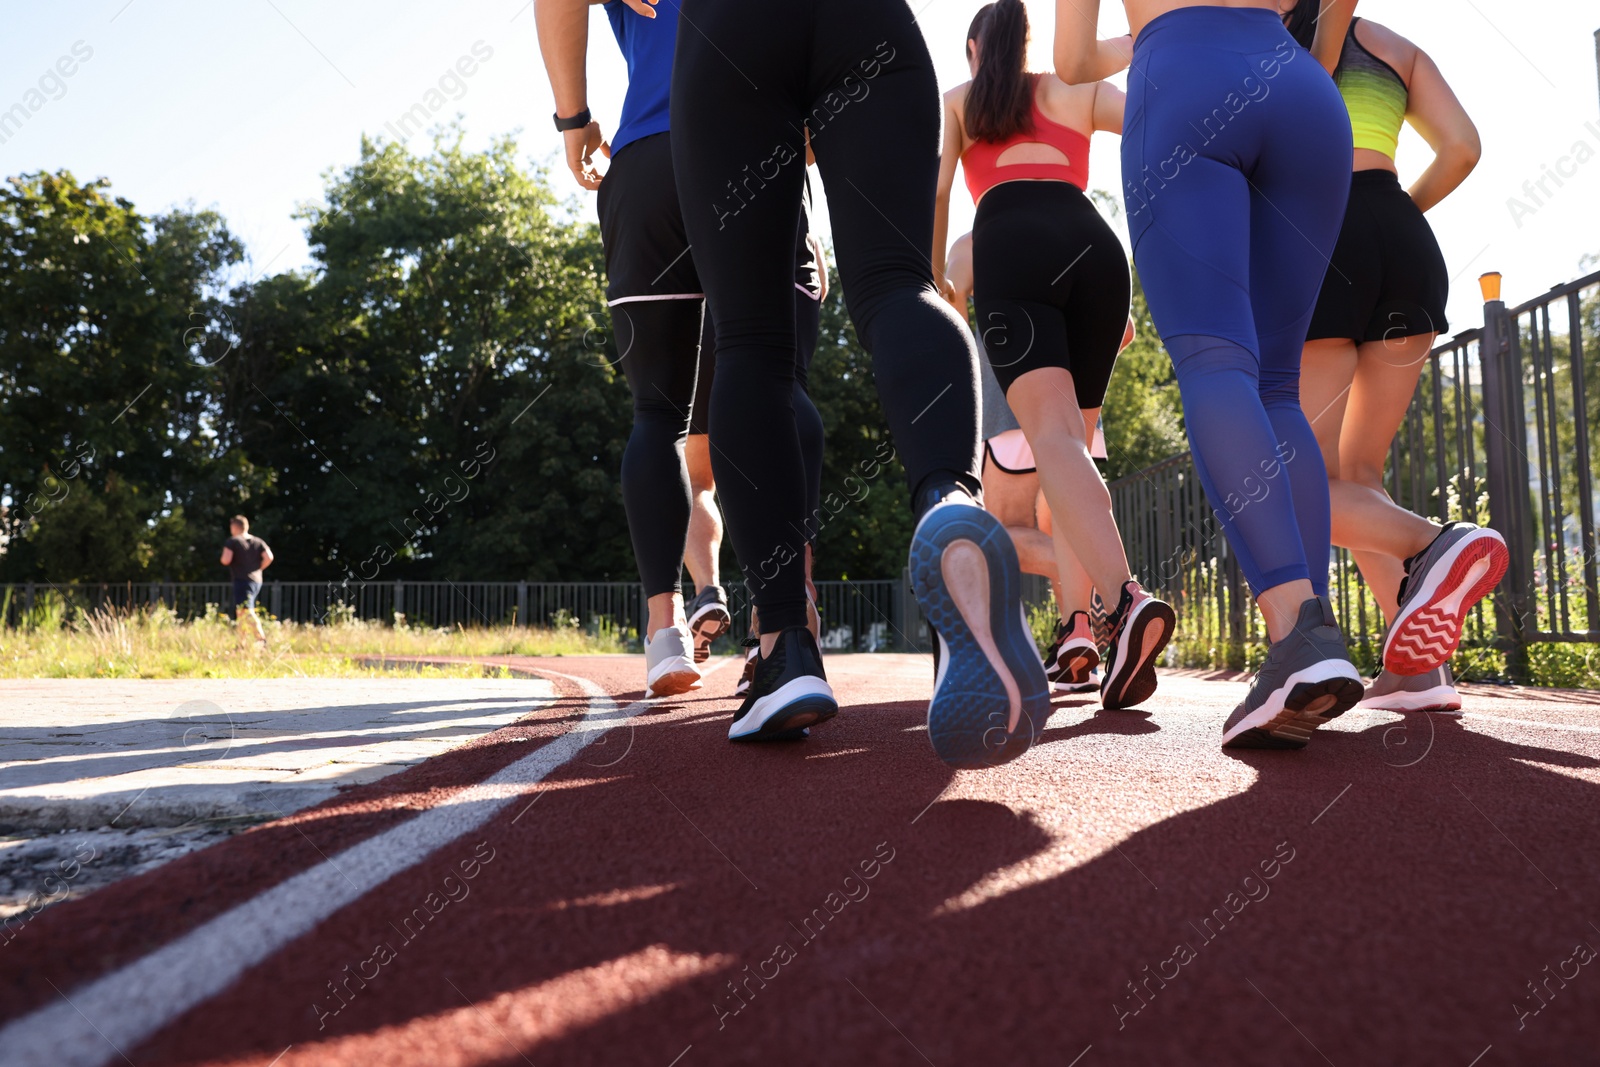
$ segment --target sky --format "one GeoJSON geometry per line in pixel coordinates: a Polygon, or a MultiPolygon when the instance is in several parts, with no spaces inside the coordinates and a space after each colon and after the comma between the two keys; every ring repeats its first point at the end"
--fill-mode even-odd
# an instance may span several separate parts
{"type": "MultiPolygon", "coordinates": [[[[460,118],[470,148],[514,132],[528,161],[555,166],[551,183],[579,214],[594,218],[594,197],[579,190],[559,162],[560,141],[549,120],[554,106],[540,58],[530,0],[337,0],[56,0],[0,0],[0,114],[20,103],[35,109],[18,129],[0,128],[0,174],[69,169],[80,179],[103,177],[147,214],[187,204],[218,209],[249,251],[248,275],[306,267],[311,261],[296,206],[319,202],[326,173],[356,161],[361,135],[385,135],[387,126],[446,82],[438,121],[460,118]],[[471,77],[448,76],[464,56],[476,62],[471,77]]],[[[1433,56],[1481,130],[1485,157],[1464,186],[1429,214],[1454,278],[1448,314],[1457,330],[1481,325],[1477,274],[1502,271],[1507,302],[1524,300],[1584,273],[1584,256],[1600,254],[1600,104],[1594,31],[1600,28],[1600,6],[1587,0],[1362,0],[1358,12],[1411,38],[1433,56]]],[[[965,80],[964,35],[979,0],[916,0],[943,89],[965,80]]],[[[599,7],[591,9],[590,108],[607,131],[615,128],[627,74],[599,7]]],[[[1091,188],[1118,190],[1118,138],[1099,133],[1091,150],[1091,188]]],[[[1049,70],[1055,6],[1034,0],[1031,69],[1049,70]]],[[[1414,178],[1430,158],[1425,144],[1407,129],[1398,159],[1403,182],[1414,178]]],[[[1102,0],[1101,35],[1126,32],[1121,4],[1102,0]]],[[[951,234],[969,229],[973,209],[957,184],[951,234]]],[[[409,140],[412,149],[426,149],[426,134],[409,140]]]]}

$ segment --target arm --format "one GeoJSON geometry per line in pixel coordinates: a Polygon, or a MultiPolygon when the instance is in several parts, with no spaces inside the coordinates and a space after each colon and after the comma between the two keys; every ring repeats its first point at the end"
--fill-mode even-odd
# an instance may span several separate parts
{"type": "Polygon", "coordinates": [[[973,277],[971,247],[971,233],[957,239],[949,251],[946,271],[950,287],[946,297],[963,320],[967,318],[968,303],[973,287],[973,277]]]}
{"type": "Polygon", "coordinates": [[[1324,4],[1319,14],[1312,50],[1313,57],[1331,74],[1337,67],[1344,43],[1358,0],[1314,0],[1324,4]]]}
{"type": "Polygon", "coordinates": [[[1095,88],[1096,93],[1093,106],[1093,130],[1113,133],[1118,135],[1122,135],[1126,97],[1125,93],[1113,85],[1105,82],[1097,82],[1095,88]]]}
{"type": "Polygon", "coordinates": [[[1431,58],[1418,49],[1410,81],[1407,119],[1435,151],[1435,158],[1412,186],[1409,192],[1419,209],[1425,212],[1437,204],[1462,183],[1475,167],[1481,156],[1481,144],[1477,129],[1431,58]]]}
{"type": "Polygon", "coordinates": [[[946,258],[945,253],[949,224],[949,205],[957,165],[960,159],[964,135],[957,99],[958,88],[945,95],[944,136],[936,194],[932,258],[933,273],[936,285],[946,300],[953,300],[953,295],[949,290],[950,282],[946,275],[946,258]]]}
{"type": "MultiPolygon", "coordinates": [[[[536,25],[542,55],[552,87],[557,115],[574,116],[587,107],[586,54],[588,39],[589,7],[600,0],[535,0],[536,25]]],[[[584,189],[597,190],[602,178],[592,164],[596,149],[609,158],[609,146],[605,143],[598,122],[591,122],[585,128],[563,132],[567,163],[576,180],[584,189]]]]}
{"type": "Polygon", "coordinates": [[[225,546],[222,551],[219,563],[223,566],[230,566],[233,558],[233,552],[231,548],[225,546]]]}
{"type": "Polygon", "coordinates": [[[1068,84],[1076,84],[1090,80],[1098,42],[1096,36],[1099,0],[1057,0],[1055,38],[1052,45],[1057,77],[1068,84]]]}
{"type": "Polygon", "coordinates": [[[261,568],[263,571],[272,565],[275,559],[270,547],[263,543],[263,553],[261,563],[261,568]]]}

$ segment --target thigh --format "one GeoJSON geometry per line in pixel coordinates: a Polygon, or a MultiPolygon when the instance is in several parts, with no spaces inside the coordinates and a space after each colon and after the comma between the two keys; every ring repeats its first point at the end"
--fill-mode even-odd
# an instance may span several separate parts
{"type": "Polygon", "coordinates": [[[622,369],[632,394],[636,416],[643,414],[671,421],[687,434],[695,395],[702,312],[700,301],[650,300],[615,304],[611,309],[618,354],[617,365],[622,369]]]}
{"type": "Polygon", "coordinates": [[[1341,433],[1352,383],[1357,368],[1357,348],[1354,342],[1340,338],[1307,342],[1301,363],[1300,396],[1302,407],[1317,439],[1330,477],[1340,477],[1339,455],[1341,433]]]}
{"type": "Polygon", "coordinates": [[[696,265],[715,325],[716,348],[721,359],[749,357],[751,348],[768,349],[771,356],[792,363],[794,344],[793,272],[795,235],[800,223],[800,200],[805,164],[803,98],[807,56],[795,42],[809,37],[806,14],[791,7],[772,8],[753,21],[746,5],[736,0],[686,0],[681,11],[686,25],[677,38],[671,101],[672,151],[680,204],[696,265]]]}
{"type": "Polygon", "coordinates": [[[1063,306],[1069,369],[1076,387],[1076,406],[1081,409],[1098,409],[1102,404],[1127,326],[1131,286],[1126,260],[1120,243],[1102,222],[1106,233],[1093,239],[1090,250],[1069,274],[1072,284],[1063,306]]]}
{"type": "Polygon", "coordinates": [[[1019,473],[1008,471],[998,465],[986,448],[982,477],[984,496],[984,507],[1005,526],[1028,528],[1036,526],[1035,502],[1040,492],[1037,472],[1019,473]]]}
{"type": "Polygon", "coordinates": [[[703,313],[702,319],[697,366],[689,430],[690,436],[709,434],[710,399],[715,379],[715,346],[714,321],[709,313],[703,313]]]}
{"type": "Polygon", "coordinates": [[[1372,342],[1360,346],[1339,443],[1340,468],[1345,477],[1378,484],[1395,435],[1412,401],[1423,366],[1430,357],[1433,335],[1418,335],[1394,341],[1372,342]]]}
{"type": "MultiPolygon", "coordinates": [[[[1012,392],[1013,386],[1020,378],[1046,368],[1058,369],[1065,375],[1069,359],[1066,321],[1061,309],[1044,303],[987,295],[974,300],[979,334],[984,354],[1014,413],[1018,414],[1012,392]]],[[[1062,400],[1075,408],[1077,399],[1070,395],[1062,400]]]]}
{"type": "Polygon", "coordinates": [[[810,76],[806,122],[828,200],[837,263],[847,303],[859,323],[879,298],[913,287],[932,288],[931,249],[943,106],[931,57],[909,6],[901,0],[817,0],[819,26],[810,76]]]}

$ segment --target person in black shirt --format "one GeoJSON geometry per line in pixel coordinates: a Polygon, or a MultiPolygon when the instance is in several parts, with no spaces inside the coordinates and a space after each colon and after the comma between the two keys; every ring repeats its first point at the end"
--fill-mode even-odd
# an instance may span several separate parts
{"type": "MultiPolygon", "coordinates": [[[[264,648],[266,643],[264,631],[255,611],[256,599],[261,589],[262,573],[275,559],[272,551],[265,541],[249,533],[249,520],[241,515],[235,515],[230,522],[231,537],[224,544],[220,560],[221,565],[229,568],[232,579],[232,592],[236,621],[246,617],[254,628],[256,644],[264,648]],[[245,609],[242,617],[238,611],[241,606],[245,609]]],[[[244,623],[240,620],[241,644],[244,639],[244,623]]]]}

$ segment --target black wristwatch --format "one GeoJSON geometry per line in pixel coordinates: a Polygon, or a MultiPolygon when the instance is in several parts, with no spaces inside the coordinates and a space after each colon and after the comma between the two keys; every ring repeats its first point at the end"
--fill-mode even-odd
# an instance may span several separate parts
{"type": "Polygon", "coordinates": [[[553,116],[555,125],[558,132],[563,132],[586,127],[591,121],[590,109],[586,108],[577,114],[569,118],[561,118],[558,113],[553,116]]]}

